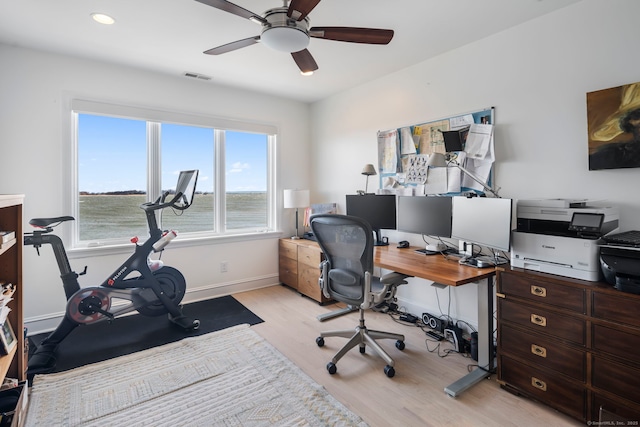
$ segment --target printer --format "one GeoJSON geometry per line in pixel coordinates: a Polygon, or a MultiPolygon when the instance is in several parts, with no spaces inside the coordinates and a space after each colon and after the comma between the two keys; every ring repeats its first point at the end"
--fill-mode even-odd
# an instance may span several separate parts
{"type": "Polygon", "coordinates": [[[538,199],[534,200],[518,200],[516,207],[516,229],[512,232],[511,265],[515,267],[538,271],[590,281],[599,281],[601,277],[600,253],[601,237],[618,229],[619,225],[619,212],[616,207],[606,206],[595,206],[593,202],[582,200],[556,199],[538,199]]]}
{"type": "Polygon", "coordinates": [[[617,290],[636,294],[640,294],[640,247],[630,247],[620,246],[613,244],[606,244],[601,246],[600,257],[600,261],[605,281],[614,286],[617,290]]]}

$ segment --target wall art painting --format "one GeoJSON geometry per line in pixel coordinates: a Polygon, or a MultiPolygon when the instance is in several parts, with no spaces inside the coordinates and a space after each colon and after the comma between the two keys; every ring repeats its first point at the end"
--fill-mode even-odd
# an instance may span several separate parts
{"type": "Polygon", "coordinates": [[[640,167],[640,82],[587,93],[588,150],[589,154],[589,170],[596,170],[640,167]]]}

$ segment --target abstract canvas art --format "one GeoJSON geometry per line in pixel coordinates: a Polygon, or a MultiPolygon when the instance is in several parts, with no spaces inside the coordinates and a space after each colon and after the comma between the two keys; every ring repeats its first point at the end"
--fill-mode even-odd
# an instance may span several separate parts
{"type": "Polygon", "coordinates": [[[589,154],[589,170],[628,168],[640,167],[640,82],[587,93],[588,144],[589,154]]]}

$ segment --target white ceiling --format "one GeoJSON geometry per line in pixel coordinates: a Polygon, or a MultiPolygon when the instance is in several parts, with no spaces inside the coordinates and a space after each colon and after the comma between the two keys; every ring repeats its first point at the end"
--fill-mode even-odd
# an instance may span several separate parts
{"type": "MultiPolygon", "coordinates": [[[[0,0],[0,43],[54,52],[131,66],[182,77],[187,71],[212,77],[211,82],[260,91],[307,102],[312,102],[412,65],[581,0],[322,0],[310,14],[310,26],[349,26],[394,29],[395,36],[389,45],[364,45],[311,38],[309,48],[320,68],[313,76],[303,77],[289,54],[272,50],[260,43],[218,56],[203,55],[203,50],[260,34],[260,26],[250,21],[192,0],[0,0]],[[98,25],[89,17],[92,12],[106,13],[117,19],[113,26],[98,25]]],[[[265,10],[283,5],[283,0],[234,0],[235,4],[261,15],[265,10]]]]}

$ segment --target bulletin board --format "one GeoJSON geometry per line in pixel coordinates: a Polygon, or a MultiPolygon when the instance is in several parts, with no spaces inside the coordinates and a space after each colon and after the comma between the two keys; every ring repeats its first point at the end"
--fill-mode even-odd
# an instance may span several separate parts
{"type": "Polygon", "coordinates": [[[494,158],[494,106],[479,110],[450,117],[385,131],[379,131],[377,136],[378,146],[378,166],[381,192],[411,195],[436,194],[457,194],[468,191],[483,192],[483,186],[453,165],[458,164],[484,182],[491,183],[494,158]],[[427,163],[434,152],[445,154],[449,167],[427,167],[427,163]]]}

